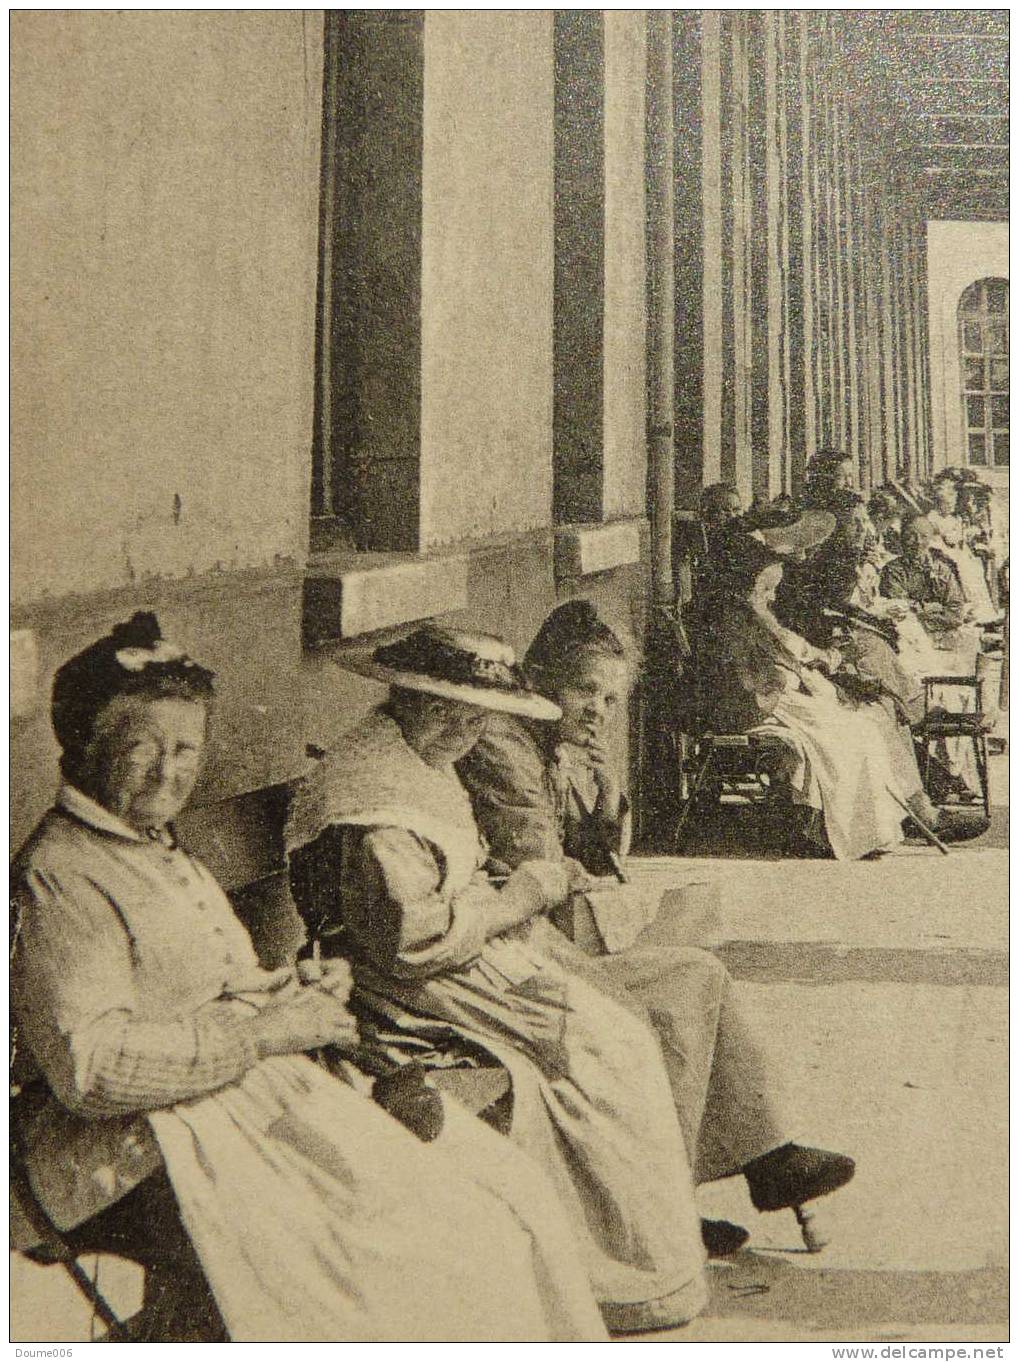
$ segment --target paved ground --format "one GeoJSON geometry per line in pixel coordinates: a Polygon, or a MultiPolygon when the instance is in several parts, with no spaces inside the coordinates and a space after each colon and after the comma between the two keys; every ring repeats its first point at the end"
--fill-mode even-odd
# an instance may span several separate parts
{"type": "MultiPolygon", "coordinates": [[[[701,1189],[702,1213],[743,1223],[753,1232],[750,1247],[729,1263],[711,1267],[712,1301],[705,1315],[686,1330],[648,1336],[652,1340],[1006,1340],[1007,1152],[1006,950],[1007,946],[1007,807],[999,797],[989,836],[944,858],[930,850],[912,850],[875,863],[702,861],[688,867],[725,883],[727,962],[742,980],[748,1009],[769,1038],[794,1137],[852,1153],[859,1163],[855,1182],[822,1206],[834,1242],[817,1257],[804,1253],[792,1213],[757,1216],[739,1179],[701,1189]]],[[[87,1313],[61,1271],[13,1263],[13,1339],[63,1342],[88,1337],[87,1313]]],[[[134,1309],[138,1276],[125,1265],[106,1259],[101,1270],[104,1287],[124,1310],[134,1309]]],[[[1000,797],[1008,788],[1004,759],[997,759],[992,784],[1000,797]]]]}
{"type": "Polygon", "coordinates": [[[944,856],[914,849],[875,863],[701,861],[705,874],[721,874],[727,883],[726,960],[742,982],[748,1008],[768,1037],[796,1138],[852,1153],[859,1163],[854,1184],[819,1206],[833,1238],[817,1257],[804,1253],[792,1214],[757,1215],[740,1178],[700,1189],[702,1213],[742,1223],[753,1232],[749,1247],[729,1263],[711,1267],[712,1299],[706,1315],[685,1330],[648,1337],[696,1340],[1006,1340],[1007,1330],[1007,774],[1005,759],[995,759],[991,786],[999,796],[989,836],[944,856]]]}

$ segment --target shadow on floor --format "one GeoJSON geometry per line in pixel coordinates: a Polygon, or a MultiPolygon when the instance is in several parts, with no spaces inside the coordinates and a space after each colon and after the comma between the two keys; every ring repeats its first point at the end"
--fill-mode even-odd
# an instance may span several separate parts
{"type": "Polygon", "coordinates": [[[955,946],[947,949],[884,947],[847,947],[839,943],[817,942],[766,942],[730,939],[714,950],[735,978],[761,983],[782,982],[823,985],[852,982],[988,986],[1007,987],[1009,972],[1006,951],[955,946]]]}
{"type": "Polygon", "coordinates": [[[771,1318],[817,1327],[855,1328],[892,1320],[904,1324],[981,1324],[1008,1320],[1008,1276],[1006,1268],[989,1268],[960,1272],[830,1270],[793,1264],[788,1253],[747,1250],[729,1262],[709,1264],[708,1274],[711,1299],[704,1316],[771,1318]]]}

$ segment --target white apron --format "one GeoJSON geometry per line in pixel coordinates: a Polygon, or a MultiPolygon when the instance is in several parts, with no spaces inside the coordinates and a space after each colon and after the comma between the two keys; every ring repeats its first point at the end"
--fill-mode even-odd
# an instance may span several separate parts
{"type": "Polygon", "coordinates": [[[363,1095],[302,1056],[263,1060],[237,1083],[210,1095],[149,1114],[182,1214],[232,1341],[572,1341],[604,1339],[604,1329],[552,1190],[512,1147],[449,1101],[443,1134],[434,1145],[423,1144],[363,1095]]]}
{"type": "Polygon", "coordinates": [[[999,613],[992,602],[982,562],[972,551],[966,542],[964,526],[956,515],[945,515],[933,510],[927,517],[939,535],[935,546],[941,554],[952,562],[957,571],[965,600],[973,608],[973,616],[978,623],[985,623],[996,619],[999,613]]]}
{"type": "MultiPolygon", "coordinates": [[[[686,1322],[704,1307],[703,1255],[688,1160],[658,1042],[645,1023],[581,976],[589,962],[545,919],[540,917],[479,946],[476,958],[460,967],[413,980],[395,978],[365,964],[355,966],[356,991],[399,1032],[436,1040],[456,1036],[484,1049],[506,1068],[512,1084],[513,1115],[509,1137],[548,1175],[572,1224],[578,1248],[608,1327],[622,1332],[686,1322]]],[[[326,826],[401,828],[435,851],[442,868],[441,894],[451,911],[447,937],[456,934],[484,855],[466,792],[452,771],[432,770],[405,742],[395,722],[379,712],[324,759],[293,799],[286,837],[288,851],[312,842],[326,826]]],[[[418,966],[445,949],[444,938],[412,954],[418,966]]]]}

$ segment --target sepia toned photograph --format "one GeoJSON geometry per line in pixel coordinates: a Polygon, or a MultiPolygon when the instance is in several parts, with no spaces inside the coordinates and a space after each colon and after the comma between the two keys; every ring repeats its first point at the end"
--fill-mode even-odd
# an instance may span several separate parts
{"type": "Polygon", "coordinates": [[[10,1335],[22,1358],[74,1356],[72,1344],[671,1343],[695,1350],[812,1343],[814,1357],[1003,1357],[1008,1337],[1009,13],[1007,9],[126,9],[10,10],[10,1335]]]}

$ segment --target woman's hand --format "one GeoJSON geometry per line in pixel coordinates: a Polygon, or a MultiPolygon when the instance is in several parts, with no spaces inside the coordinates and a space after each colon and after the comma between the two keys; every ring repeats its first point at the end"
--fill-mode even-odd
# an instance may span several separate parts
{"type": "Polygon", "coordinates": [[[892,620],[901,622],[909,617],[912,613],[912,607],[909,602],[899,599],[886,599],[879,597],[871,608],[876,613],[881,614],[892,620]]]}
{"type": "Polygon", "coordinates": [[[568,894],[578,893],[596,887],[599,881],[599,877],[592,875],[580,861],[566,857],[563,863],[566,869],[568,884],[568,894]]]}
{"type": "Polygon", "coordinates": [[[353,986],[353,977],[351,967],[345,959],[338,957],[331,958],[324,961],[314,956],[297,961],[297,971],[301,984],[314,985],[329,993],[341,1003],[346,1003],[349,999],[353,986]]]}
{"type": "Polygon", "coordinates": [[[598,743],[592,742],[585,750],[588,763],[592,770],[598,791],[598,808],[604,818],[611,822],[617,821],[620,815],[622,796],[622,787],[606,749],[598,743]]]}
{"type": "Polygon", "coordinates": [[[322,962],[322,977],[318,986],[333,997],[338,1003],[347,1004],[353,988],[353,977],[350,964],[343,958],[333,958],[322,962]]]}
{"type": "Polygon", "coordinates": [[[322,985],[303,986],[295,995],[278,1004],[264,1009],[254,1021],[259,1058],[277,1055],[300,1054],[329,1044],[345,1049],[355,1049],[359,1039],[356,1022],[341,1001],[322,985]]]}
{"type": "Polygon", "coordinates": [[[832,647],[826,650],[820,650],[818,660],[823,667],[831,673],[838,671],[842,665],[843,661],[843,654],[838,647],[832,647]]]}
{"type": "Polygon", "coordinates": [[[572,891],[576,863],[566,859],[546,860],[533,859],[522,863],[510,877],[503,891],[503,895],[520,896],[522,901],[530,901],[532,906],[530,915],[551,910],[563,903],[572,891]]]}

